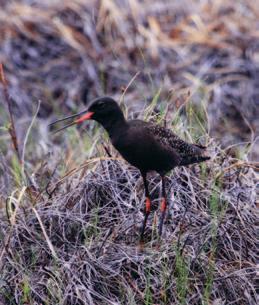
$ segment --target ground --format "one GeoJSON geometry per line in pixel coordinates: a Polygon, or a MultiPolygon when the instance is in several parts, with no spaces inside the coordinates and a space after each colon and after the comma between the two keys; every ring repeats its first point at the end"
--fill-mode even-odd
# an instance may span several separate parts
{"type": "Polygon", "coordinates": [[[258,77],[259,73],[258,6],[255,1],[140,1],[136,0],[120,1],[35,1],[23,0],[19,1],[1,1],[0,22],[0,61],[3,66],[0,88],[0,222],[0,303],[7,304],[238,304],[256,304],[255,278],[256,268],[256,178],[258,151],[258,77]],[[139,118],[167,126],[184,139],[206,145],[211,158],[208,162],[186,168],[180,167],[168,174],[167,186],[170,205],[161,240],[157,235],[157,225],[161,188],[159,177],[153,172],[148,175],[152,199],[152,211],[143,246],[139,246],[139,230],[143,217],[144,196],[143,185],[139,172],[124,161],[112,147],[107,136],[99,126],[92,122],[53,136],[47,124],[56,118],[84,110],[94,97],[110,95],[119,102],[128,118],[139,118]],[[15,121],[11,125],[10,112],[15,121]]]}

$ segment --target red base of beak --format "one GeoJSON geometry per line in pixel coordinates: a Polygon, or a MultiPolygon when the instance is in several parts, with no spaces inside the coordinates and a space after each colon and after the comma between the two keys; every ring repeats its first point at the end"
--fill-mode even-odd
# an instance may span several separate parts
{"type": "Polygon", "coordinates": [[[90,118],[93,116],[94,112],[87,112],[86,114],[79,118],[80,119],[75,120],[75,123],[80,123],[86,120],[92,119],[90,118]]]}

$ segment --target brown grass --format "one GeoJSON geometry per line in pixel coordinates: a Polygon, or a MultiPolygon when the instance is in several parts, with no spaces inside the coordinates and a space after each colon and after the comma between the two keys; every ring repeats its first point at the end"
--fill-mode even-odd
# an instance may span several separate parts
{"type": "Polygon", "coordinates": [[[5,103],[0,103],[0,304],[161,304],[244,304],[255,305],[257,202],[256,196],[258,144],[258,22],[259,10],[252,1],[153,1],[130,0],[126,1],[33,1],[22,0],[5,3],[0,11],[0,59],[5,69],[6,86],[0,88],[0,98],[4,101],[4,94],[10,105],[18,148],[13,151],[8,112],[5,103]],[[212,158],[208,163],[186,168],[179,168],[169,175],[167,182],[170,205],[164,228],[163,238],[159,241],[156,230],[159,213],[160,181],[156,175],[150,174],[149,179],[153,197],[152,212],[147,229],[144,248],[140,248],[138,243],[144,198],[142,181],[137,170],[125,163],[111,147],[105,135],[91,123],[86,129],[69,129],[64,135],[50,137],[47,123],[56,116],[77,111],[85,107],[92,98],[104,94],[113,96],[120,103],[128,117],[140,117],[154,120],[170,128],[189,141],[200,141],[207,144],[212,158]],[[17,157],[16,151],[22,151],[22,165],[17,157]]]}
{"type": "MultiPolygon", "coordinates": [[[[142,180],[137,170],[129,167],[121,160],[116,161],[107,159],[99,160],[92,171],[82,174],[82,169],[59,182],[59,187],[50,197],[46,194],[32,206],[27,196],[23,196],[10,232],[8,223],[5,217],[1,219],[2,226],[0,236],[6,237],[11,234],[10,241],[4,257],[1,277],[3,302],[10,304],[26,298],[28,303],[69,304],[167,304],[197,304],[215,302],[230,304],[257,304],[254,284],[256,273],[256,252],[255,175],[253,169],[230,158],[211,144],[214,157],[205,167],[195,166],[190,169],[177,169],[168,179],[170,206],[166,221],[162,241],[158,240],[155,221],[159,215],[159,202],[160,186],[158,177],[153,175],[149,177],[153,200],[153,207],[146,235],[146,242],[144,248],[138,248],[139,230],[143,217],[141,210],[144,200],[142,180]],[[28,286],[25,292],[24,284],[28,286]]],[[[54,187],[58,185],[54,180],[49,187],[54,187]]]]}

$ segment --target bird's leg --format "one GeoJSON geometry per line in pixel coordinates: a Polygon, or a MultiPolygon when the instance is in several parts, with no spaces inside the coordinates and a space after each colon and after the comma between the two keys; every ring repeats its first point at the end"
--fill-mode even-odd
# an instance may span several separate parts
{"type": "Polygon", "coordinates": [[[165,176],[161,175],[162,183],[162,194],[161,211],[161,216],[159,226],[159,236],[163,235],[162,234],[163,225],[165,216],[166,215],[167,201],[166,197],[165,182],[165,176]]]}
{"type": "Polygon", "coordinates": [[[144,213],[145,215],[141,231],[140,240],[142,243],[144,234],[147,221],[148,217],[150,213],[151,206],[151,202],[149,193],[147,180],[146,177],[146,172],[141,172],[144,183],[145,193],[146,199],[145,204],[145,208],[144,213]]]}

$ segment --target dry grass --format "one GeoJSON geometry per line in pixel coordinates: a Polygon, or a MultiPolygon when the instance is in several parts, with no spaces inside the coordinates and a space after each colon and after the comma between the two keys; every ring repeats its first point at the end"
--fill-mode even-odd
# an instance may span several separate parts
{"type": "MultiPolygon", "coordinates": [[[[246,151],[255,140],[258,132],[258,87],[259,55],[258,8],[253,1],[245,1],[219,0],[210,2],[206,1],[139,1],[135,0],[121,1],[87,1],[83,0],[69,1],[33,1],[34,5],[30,5],[31,1],[9,1],[0,13],[0,61],[5,64],[11,92],[16,108],[17,118],[22,114],[23,122],[27,115],[31,116],[38,99],[42,101],[39,117],[47,118],[52,113],[77,111],[78,105],[85,104],[94,97],[107,94],[119,99],[120,95],[134,75],[139,74],[125,96],[126,101],[133,107],[142,110],[144,102],[149,102],[160,87],[161,99],[168,102],[173,110],[182,105],[189,91],[190,98],[198,104],[203,100],[210,116],[211,134],[219,138],[224,147],[241,142],[241,150],[246,151]]],[[[257,158],[258,142],[249,153],[250,160],[257,158]]],[[[23,137],[22,129],[18,137],[23,137]]]]}
{"type": "Polygon", "coordinates": [[[258,155],[256,139],[258,130],[258,54],[259,48],[258,7],[250,1],[158,1],[82,1],[28,1],[7,1],[0,13],[0,60],[4,65],[8,89],[8,96],[14,121],[17,150],[10,149],[14,142],[5,105],[0,104],[0,199],[0,303],[7,304],[168,304],[253,305],[257,303],[255,290],[257,229],[256,191],[258,163],[252,162],[258,155]],[[144,197],[142,181],[137,170],[125,163],[110,146],[105,134],[93,124],[84,129],[70,129],[62,136],[50,137],[47,122],[57,115],[74,112],[86,105],[92,97],[109,94],[118,100],[129,117],[137,116],[164,124],[189,141],[200,141],[208,145],[212,159],[208,163],[174,170],[168,177],[169,207],[162,240],[158,240],[156,223],[159,216],[160,179],[152,173],[149,178],[153,201],[152,212],[146,233],[144,249],[138,246],[139,228],[142,222],[144,197]],[[211,136],[219,137],[221,141],[213,140],[211,136]],[[106,157],[108,150],[112,157],[106,157]]]}
{"type": "MultiPolygon", "coordinates": [[[[58,189],[52,193],[51,198],[45,193],[32,204],[25,193],[20,200],[11,199],[18,210],[11,232],[6,217],[1,219],[0,235],[5,238],[12,234],[2,262],[1,285],[2,303],[15,304],[20,302],[42,304],[220,304],[256,304],[255,282],[256,270],[256,209],[255,204],[256,188],[255,173],[249,165],[230,158],[212,144],[213,159],[206,165],[177,169],[168,179],[170,206],[164,229],[163,240],[158,240],[155,222],[159,214],[157,199],[160,193],[159,177],[150,174],[150,187],[154,198],[153,209],[146,235],[146,243],[142,250],[138,245],[138,235],[143,216],[140,206],[143,206],[144,198],[142,181],[138,171],[127,166],[122,160],[96,159],[94,168],[86,173],[82,173],[82,169],[58,183],[58,189]]],[[[49,187],[53,190],[57,185],[55,178],[49,187]]]]}

